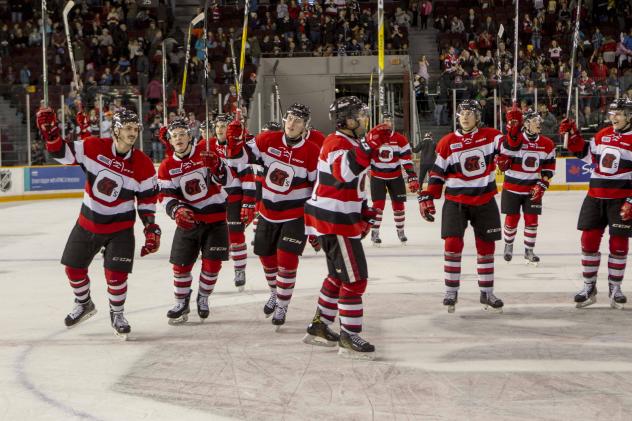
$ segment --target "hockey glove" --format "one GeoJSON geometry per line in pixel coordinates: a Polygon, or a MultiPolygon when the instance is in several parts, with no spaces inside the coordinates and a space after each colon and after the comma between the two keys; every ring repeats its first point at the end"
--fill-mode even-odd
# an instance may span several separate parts
{"type": "Polygon", "coordinates": [[[242,224],[244,225],[244,228],[248,226],[254,220],[256,211],[255,208],[255,204],[253,203],[242,203],[241,211],[240,215],[242,224]]]}
{"type": "Polygon", "coordinates": [[[530,193],[530,197],[531,201],[537,203],[541,202],[543,196],[546,191],[549,187],[549,181],[545,180],[538,180],[536,185],[531,188],[530,193]]]}
{"type": "Polygon", "coordinates": [[[389,142],[392,136],[393,131],[388,125],[384,124],[379,124],[370,130],[365,137],[365,141],[372,150],[376,151],[384,144],[389,142]]]}
{"type": "Polygon", "coordinates": [[[216,175],[220,175],[220,168],[222,163],[218,155],[211,151],[202,150],[200,153],[203,163],[203,165],[209,169],[210,173],[216,175]]]}
{"type": "Polygon", "coordinates": [[[169,140],[168,127],[164,126],[159,129],[158,134],[158,138],[161,143],[165,146],[166,150],[170,150],[171,146],[169,140]]]}
{"type": "Polygon", "coordinates": [[[316,252],[319,252],[321,250],[321,246],[319,241],[317,237],[313,235],[309,235],[308,238],[308,240],[310,244],[316,252]]]}
{"type": "Polygon", "coordinates": [[[421,216],[427,221],[432,223],[435,219],[434,216],[436,213],[434,202],[434,196],[427,191],[422,191],[418,193],[418,199],[420,212],[421,216]]]}
{"type": "Polygon", "coordinates": [[[145,239],[145,243],[141,249],[141,257],[145,256],[145,255],[157,252],[159,248],[160,244],[161,231],[159,225],[152,223],[145,226],[144,231],[145,239]]]}
{"type": "Polygon", "coordinates": [[[496,158],[495,158],[498,169],[503,172],[508,170],[511,166],[512,160],[512,158],[506,155],[496,155],[496,158]]]}
{"type": "Polygon", "coordinates": [[[585,145],[585,140],[581,136],[578,131],[576,124],[573,119],[563,119],[560,124],[559,129],[559,134],[563,139],[568,134],[567,150],[573,153],[582,153],[584,149],[585,145]]]}
{"type": "Polygon", "coordinates": [[[621,220],[626,221],[632,220],[632,197],[627,197],[629,198],[626,198],[621,207],[620,212],[621,220]]]}
{"type": "Polygon", "coordinates": [[[418,179],[416,175],[410,175],[407,180],[409,189],[412,192],[418,192],[420,187],[420,185],[418,179]]]}
{"type": "Polygon", "coordinates": [[[377,216],[381,214],[381,210],[377,208],[366,206],[368,207],[363,207],[361,215],[364,222],[368,223],[371,227],[374,226],[377,220],[377,216]]]}
{"type": "Polygon", "coordinates": [[[227,158],[232,158],[240,156],[244,145],[245,135],[245,128],[238,119],[234,120],[228,125],[226,133],[227,143],[227,158]]]}
{"type": "Polygon", "coordinates": [[[191,209],[181,204],[176,205],[172,211],[172,217],[175,221],[178,227],[184,230],[189,230],[193,229],[196,224],[195,214],[191,209]]]}
{"type": "Polygon", "coordinates": [[[60,132],[56,115],[54,111],[50,107],[46,107],[37,111],[36,116],[36,124],[40,132],[42,139],[46,142],[48,151],[52,152],[49,147],[49,144],[56,144],[60,139],[60,132]]]}

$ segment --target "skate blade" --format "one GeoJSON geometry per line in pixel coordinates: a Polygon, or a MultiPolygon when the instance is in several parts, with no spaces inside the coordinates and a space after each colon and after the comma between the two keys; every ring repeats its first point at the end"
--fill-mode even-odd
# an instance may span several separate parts
{"type": "Polygon", "coordinates": [[[326,347],[334,347],[337,345],[337,341],[330,341],[324,338],[317,336],[309,334],[306,334],[302,340],[305,344],[326,347]]]}
{"type": "Polygon", "coordinates": [[[610,301],[610,306],[612,309],[623,310],[624,310],[625,304],[623,303],[618,303],[613,300],[610,301]]]}
{"type": "Polygon", "coordinates": [[[576,308],[584,308],[589,306],[597,302],[596,298],[594,297],[580,303],[576,303],[576,308]]]}
{"type": "Polygon", "coordinates": [[[401,245],[404,246],[408,245],[407,244],[407,241],[401,241],[401,245]]]}
{"type": "Polygon", "coordinates": [[[178,325],[184,323],[188,321],[188,315],[182,315],[181,317],[172,319],[169,319],[168,322],[169,325],[178,325]]]}
{"type": "Polygon", "coordinates": [[[348,349],[349,348],[339,347],[338,354],[340,356],[347,359],[360,360],[371,361],[375,359],[375,352],[359,352],[348,349]]]}
{"type": "Polygon", "coordinates": [[[240,292],[244,292],[245,288],[245,286],[236,286],[239,293],[240,292]]]}
{"type": "Polygon", "coordinates": [[[115,336],[119,338],[122,341],[128,341],[129,339],[129,333],[120,333],[115,330],[114,332],[115,336]]]}
{"type": "Polygon", "coordinates": [[[274,328],[275,332],[278,332],[276,333],[280,332],[281,328],[284,325],[274,325],[274,328]]]}
{"type": "Polygon", "coordinates": [[[374,248],[375,247],[379,248],[381,245],[381,243],[377,243],[373,242],[372,244],[374,248]]]}
{"type": "Polygon", "coordinates": [[[447,312],[450,313],[454,313],[455,311],[455,305],[450,305],[448,306],[447,307],[447,312]]]}
{"type": "Polygon", "coordinates": [[[539,263],[540,262],[533,262],[527,259],[525,259],[525,263],[527,266],[531,266],[538,267],[539,263]]]}
{"type": "Polygon", "coordinates": [[[70,326],[67,326],[67,329],[71,329],[74,328],[83,322],[94,316],[97,312],[97,311],[96,307],[95,309],[87,313],[76,323],[70,326]]]}
{"type": "Polygon", "coordinates": [[[267,314],[264,310],[264,314],[266,319],[271,317],[273,315],[274,311],[274,309],[272,312],[268,313],[267,314]]]}
{"type": "Polygon", "coordinates": [[[495,308],[489,305],[484,305],[484,310],[487,312],[492,313],[499,314],[503,313],[503,307],[497,308],[495,308]]]}

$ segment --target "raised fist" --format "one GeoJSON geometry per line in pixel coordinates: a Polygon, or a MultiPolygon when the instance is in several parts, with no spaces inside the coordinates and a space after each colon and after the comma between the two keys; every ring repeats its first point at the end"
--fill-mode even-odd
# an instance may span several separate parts
{"type": "Polygon", "coordinates": [[[520,109],[511,107],[511,109],[507,111],[505,116],[508,127],[510,125],[521,127],[523,120],[523,115],[520,109]]]}
{"type": "Polygon", "coordinates": [[[219,157],[214,152],[210,151],[202,150],[200,153],[204,166],[208,168],[211,173],[217,175],[219,171],[221,165],[221,161],[219,157]]]}
{"type": "Polygon", "coordinates": [[[578,134],[578,130],[576,124],[574,120],[569,118],[564,118],[560,123],[559,129],[559,133],[562,137],[563,136],[567,133],[571,136],[578,134]]]}
{"type": "Polygon", "coordinates": [[[581,153],[583,150],[585,145],[585,141],[579,133],[575,122],[571,119],[563,119],[560,124],[559,131],[560,136],[563,138],[568,134],[568,140],[566,143],[566,149],[573,153],[581,153]]]}
{"type": "Polygon", "coordinates": [[[373,150],[377,150],[381,146],[386,143],[390,140],[393,133],[392,129],[388,125],[384,124],[379,124],[371,129],[365,136],[365,141],[369,148],[373,150]]]}
{"type": "Polygon", "coordinates": [[[503,172],[508,170],[511,166],[512,160],[512,158],[506,155],[497,155],[495,159],[498,169],[503,172]]]}
{"type": "Polygon", "coordinates": [[[234,157],[239,156],[242,150],[244,144],[246,132],[245,128],[238,119],[231,121],[227,127],[226,135],[227,141],[227,157],[234,157]]]}
{"type": "Polygon", "coordinates": [[[42,108],[36,112],[36,124],[40,132],[42,139],[46,142],[54,142],[59,136],[59,129],[56,114],[50,107],[42,108]]]}

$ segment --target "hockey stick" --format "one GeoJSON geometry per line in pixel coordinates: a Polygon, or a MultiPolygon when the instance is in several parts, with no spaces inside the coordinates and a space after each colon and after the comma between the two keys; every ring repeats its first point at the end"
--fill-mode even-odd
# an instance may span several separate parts
{"type": "Polygon", "coordinates": [[[517,93],[518,87],[517,83],[518,77],[518,57],[519,35],[518,31],[519,25],[519,0],[515,0],[515,10],[514,33],[514,53],[513,76],[513,86],[512,103],[514,110],[517,108],[517,93]]]}
{"type": "Polygon", "coordinates": [[[230,38],[230,47],[232,62],[234,81],[236,92],[238,101],[238,105],[239,103],[240,96],[239,92],[240,90],[239,81],[236,58],[234,50],[234,39],[230,38]]]}
{"type": "MultiPolygon", "coordinates": [[[[70,30],[68,20],[68,16],[71,10],[75,5],[74,1],[70,0],[65,4],[63,11],[63,19],[66,37],[69,56],[71,63],[71,67],[73,75],[73,79],[76,88],[79,93],[80,90],[80,81],[75,62],[74,55],[72,47],[72,43],[70,35],[70,30]]],[[[45,17],[42,17],[44,22],[45,17]]]]}
{"type": "Polygon", "coordinates": [[[499,112],[499,128],[502,127],[502,95],[501,91],[502,79],[502,65],[500,56],[499,45],[501,40],[504,33],[504,26],[500,23],[499,30],[497,36],[497,49],[496,53],[497,67],[497,78],[498,94],[499,102],[498,106],[499,112]]]}
{"type": "Polygon", "coordinates": [[[163,39],[162,46],[162,89],[163,111],[163,124],[166,128],[168,122],[167,113],[167,108],[166,85],[167,81],[166,58],[166,49],[165,42],[163,39]]]}
{"type": "MultiPolygon", "coordinates": [[[[570,114],[570,110],[571,104],[574,74],[574,69],[576,57],[576,52],[579,34],[580,14],[581,4],[581,0],[578,0],[577,6],[575,27],[574,31],[573,40],[571,60],[570,71],[570,79],[568,88],[568,92],[566,109],[565,118],[568,119],[570,114]]],[[[568,146],[569,135],[568,132],[564,134],[563,146],[566,150],[568,146]]]]}
{"type": "Polygon", "coordinates": [[[49,98],[48,95],[48,80],[47,51],[46,47],[47,43],[46,38],[47,6],[46,0],[42,0],[41,10],[42,18],[42,25],[41,29],[42,35],[42,55],[43,93],[44,106],[48,107],[49,98]]]}
{"type": "Polygon", "coordinates": [[[369,89],[368,96],[369,118],[370,122],[372,122],[373,112],[374,111],[372,106],[373,96],[373,81],[374,69],[373,67],[370,74],[369,89]]]}
{"type": "Polygon", "coordinates": [[[378,89],[379,111],[379,122],[382,123],[382,114],[384,110],[385,100],[384,73],[384,0],[378,0],[378,10],[377,8],[378,16],[378,89]]]}
{"type": "MultiPolygon", "coordinates": [[[[184,99],[186,87],[188,67],[189,62],[190,58],[191,36],[192,28],[204,19],[204,13],[199,13],[190,23],[188,29],[187,42],[183,75],[181,89],[181,93],[178,110],[181,114],[184,110],[184,99]]],[[[206,40],[204,40],[205,44],[206,48],[206,40]]]]}
{"type": "Polygon", "coordinates": [[[274,63],[272,71],[273,77],[273,84],[275,99],[275,101],[279,114],[282,114],[282,105],[281,100],[280,93],[276,77],[276,73],[279,62],[278,58],[274,63]]]}
{"type": "Polygon", "coordinates": [[[237,84],[237,100],[239,109],[241,109],[241,97],[243,76],[245,64],[245,53],[248,30],[248,19],[250,0],[245,0],[244,9],[244,18],[243,22],[242,35],[240,55],[239,70],[237,84]]]}
{"type": "MultiPolygon", "coordinates": [[[[209,125],[209,115],[208,92],[208,77],[209,79],[208,70],[209,61],[208,58],[208,49],[206,45],[206,41],[208,38],[208,14],[209,0],[206,0],[203,13],[204,13],[203,35],[205,42],[204,67],[204,90],[205,112],[205,128],[206,150],[208,152],[210,152],[209,125]]],[[[221,107],[222,103],[217,105],[221,107]]]]}

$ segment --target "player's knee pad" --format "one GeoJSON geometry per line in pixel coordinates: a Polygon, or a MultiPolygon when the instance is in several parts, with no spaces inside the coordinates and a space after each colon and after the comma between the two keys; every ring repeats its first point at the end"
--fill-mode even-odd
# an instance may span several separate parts
{"type": "Polygon", "coordinates": [[[202,271],[209,273],[219,273],[220,270],[222,265],[222,260],[208,259],[203,258],[202,261],[202,271]]]}
{"type": "Polygon", "coordinates": [[[281,249],[277,249],[277,256],[278,266],[285,269],[290,270],[296,270],[298,266],[299,256],[293,253],[291,253],[281,249]]]}
{"type": "Polygon", "coordinates": [[[538,226],[538,219],[539,219],[537,214],[525,214],[524,216],[525,226],[536,227],[538,226]]]}
{"type": "Polygon", "coordinates": [[[477,253],[479,255],[487,256],[485,255],[493,255],[495,250],[495,242],[493,241],[486,241],[476,236],[475,241],[477,253]]]}
{"type": "Polygon", "coordinates": [[[364,279],[359,281],[351,283],[342,283],[341,294],[342,297],[346,297],[361,296],[365,292],[368,280],[364,279]]]}
{"type": "Polygon", "coordinates": [[[609,241],[609,250],[611,254],[616,255],[623,256],[627,256],[629,246],[629,241],[628,237],[622,236],[612,236],[611,234],[609,241]]]}
{"type": "Polygon", "coordinates": [[[446,252],[455,253],[461,253],[463,249],[464,245],[464,242],[462,237],[446,237],[444,240],[444,249],[446,252]]]}
{"type": "Polygon", "coordinates": [[[76,281],[82,280],[86,278],[88,274],[88,269],[86,268],[74,268],[66,265],[65,270],[66,274],[69,280],[76,281]]]}
{"type": "Polygon", "coordinates": [[[401,212],[405,211],[405,202],[393,201],[392,202],[392,208],[394,212],[401,212]]]}
{"type": "Polygon", "coordinates": [[[261,262],[263,267],[272,269],[273,268],[277,268],[278,266],[277,259],[277,255],[271,255],[269,256],[259,256],[260,262],[261,262]]]}
{"type": "Polygon", "coordinates": [[[229,232],[229,238],[230,244],[240,244],[245,242],[245,236],[244,232],[229,232]]]}
{"type": "Polygon", "coordinates": [[[372,207],[377,209],[384,210],[385,206],[385,200],[374,200],[372,203],[372,207]]]}
{"type": "Polygon", "coordinates": [[[598,253],[600,244],[603,235],[604,229],[593,229],[591,230],[586,230],[582,231],[581,239],[581,243],[582,251],[586,253],[598,253]]]}
{"type": "Polygon", "coordinates": [[[107,269],[105,269],[105,277],[108,284],[120,284],[126,281],[128,277],[128,273],[118,271],[114,271],[107,269]]]}
{"type": "MultiPolygon", "coordinates": [[[[520,219],[520,214],[507,214],[505,218],[505,223],[504,221],[505,226],[513,228],[517,227],[518,224],[520,219]]],[[[525,220],[526,222],[527,215],[525,215],[525,220]]]]}
{"type": "Polygon", "coordinates": [[[174,275],[179,276],[177,275],[183,276],[187,276],[185,275],[190,274],[194,265],[193,264],[187,265],[181,265],[173,264],[172,268],[173,268],[174,275]]]}

